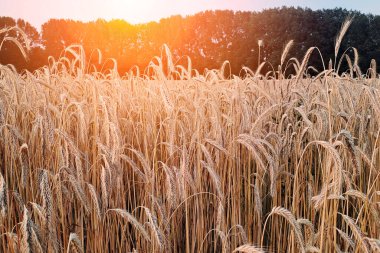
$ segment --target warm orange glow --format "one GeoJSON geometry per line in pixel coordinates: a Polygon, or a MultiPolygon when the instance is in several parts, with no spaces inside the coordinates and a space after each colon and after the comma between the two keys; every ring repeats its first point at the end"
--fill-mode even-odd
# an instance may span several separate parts
{"type": "Polygon", "coordinates": [[[332,1],[328,0],[310,1],[282,0],[176,0],[111,0],[107,1],[101,0],[83,0],[79,1],[75,0],[36,0],[32,1],[18,0],[0,0],[0,16],[10,16],[16,18],[23,18],[38,28],[42,24],[51,18],[67,18],[86,21],[102,18],[107,20],[114,19],[124,19],[132,23],[140,23],[154,20],[156,21],[161,18],[179,14],[183,15],[187,15],[202,11],[213,9],[228,9],[232,10],[257,11],[264,9],[282,6],[298,6],[316,9],[341,7],[343,8],[360,10],[364,12],[380,13],[380,6],[378,2],[373,0],[351,1],[332,1]]]}

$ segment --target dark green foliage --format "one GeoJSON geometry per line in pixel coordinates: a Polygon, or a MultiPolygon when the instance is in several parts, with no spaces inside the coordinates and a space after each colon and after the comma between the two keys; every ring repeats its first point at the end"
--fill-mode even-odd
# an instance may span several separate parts
{"type": "MultiPolygon", "coordinates": [[[[315,46],[319,48],[324,58],[324,62],[327,67],[329,59],[334,59],[334,43],[335,37],[346,17],[354,15],[354,21],[343,41],[340,53],[349,47],[355,47],[359,50],[360,58],[359,65],[364,70],[368,68],[371,60],[380,58],[380,16],[366,15],[359,12],[353,12],[342,9],[322,10],[314,11],[310,9],[284,7],[265,10],[260,12],[206,11],[188,17],[175,16],[144,24],[132,25],[122,20],[113,20],[108,22],[100,19],[96,21],[86,23],[78,21],[53,19],[44,24],[40,35],[29,23],[18,19],[17,23],[20,27],[24,28],[34,42],[29,61],[25,61],[15,46],[10,43],[4,46],[0,54],[0,64],[13,64],[19,70],[26,68],[32,70],[37,68],[47,63],[47,56],[51,55],[58,59],[64,47],[74,43],[79,43],[84,45],[88,58],[94,63],[98,61],[95,50],[100,48],[104,59],[111,57],[116,59],[118,63],[118,68],[121,74],[129,70],[134,65],[144,68],[154,56],[161,54],[161,48],[164,43],[168,44],[176,61],[186,66],[186,59],[179,57],[185,55],[190,56],[194,68],[201,70],[205,68],[218,68],[226,60],[230,61],[233,74],[238,74],[243,65],[256,70],[258,62],[258,40],[262,39],[264,44],[261,50],[261,61],[268,60],[276,70],[279,63],[282,51],[288,41],[294,39],[294,45],[289,55],[301,59],[308,48],[315,46]]],[[[319,70],[323,69],[321,59],[317,53],[313,53],[309,63],[319,70]]],[[[0,27],[16,25],[16,21],[9,17],[0,17],[0,27]]],[[[342,71],[347,70],[347,64],[343,60],[342,71]]],[[[353,51],[348,51],[349,55],[353,58],[353,51]]],[[[271,70],[267,68],[262,71],[271,70]]]]}

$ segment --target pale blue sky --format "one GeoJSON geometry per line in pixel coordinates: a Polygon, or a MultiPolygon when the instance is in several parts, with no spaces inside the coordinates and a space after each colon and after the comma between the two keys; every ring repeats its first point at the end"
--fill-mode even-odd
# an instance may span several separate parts
{"type": "Polygon", "coordinates": [[[0,0],[0,16],[10,16],[16,18],[23,18],[31,23],[39,29],[41,24],[52,18],[68,18],[85,21],[94,20],[101,18],[108,20],[115,18],[120,18],[132,23],[138,23],[150,21],[157,21],[161,18],[177,14],[186,15],[209,9],[257,10],[258,11],[265,8],[285,6],[300,6],[315,9],[341,7],[349,9],[359,10],[366,13],[380,14],[380,0],[0,0]]]}

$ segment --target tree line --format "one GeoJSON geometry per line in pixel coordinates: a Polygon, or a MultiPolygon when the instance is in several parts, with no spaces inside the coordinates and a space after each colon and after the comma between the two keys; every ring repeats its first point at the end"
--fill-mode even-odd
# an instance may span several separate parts
{"type": "MultiPolygon", "coordinates": [[[[0,52],[0,64],[13,64],[20,71],[24,69],[32,71],[48,63],[48,55],[57,58],[61,55],[64,48],[72,44],[83,44],[88,59],[96,60],[98,48],[102,53],[104,59],[113,58],[117,61],[118,70],[122,74],[137,65],[142,69],[146,67],[153,57],[161,55],[163,44],[167,44],[171,51],[175,62],[182,64],[187,64],[186,55],[192,59],[192,67],[200,70],[220,67],[226,59],[230,62],[232,73],[238,74],[243,65],[255,70],[260,62],[269,61],[274,68],[279,64],[282,52],[288,41],[294,40],[294,45],[288,55],[301,59],[309,47],[315,46],[319,48],[325,65],[334,57],[334,42],[341,25],[348,16],[354,16],[354,20],[342,43],[342,51],[351,47],[357,48],[360,54],[359,65],[362,69],[368,69],[371,59],[380,59],[380,16],[362,13],[339,8],[322,10],[313,10],[305,8],[282,7],[269,9],[259,12],[235,11],[207,11],[184,17],[180,16],[173,16],[162,19],[158,22],[133,25],[123,20],[116,20],[106,21],[101,19],[91,22],[87,22],[59,19],[52,19],[42,25],[41,32],[24,20],[15,20],[9,17],[0,17],[0,28],[8,27],[17,25],[27,33],[32,43],[28,59],[24,59],[15,44],[5,42],[0,52]],[[257,41],[263,41],[260,49],[257,41]]],[[[322,69],[322,60],[318,54],[314,53],[309,62],[318,70],[322,69]]],[[[353,55],[353,50],[347,50],[348,55],[353,55]]]]}

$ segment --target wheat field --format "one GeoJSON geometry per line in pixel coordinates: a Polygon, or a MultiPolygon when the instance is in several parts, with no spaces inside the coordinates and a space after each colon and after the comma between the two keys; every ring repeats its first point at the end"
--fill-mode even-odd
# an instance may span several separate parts
{"type": "Polygon", "coordinates": [[[380,252],[380,143],[380,81],[376,72],[376,62],[372,61],[370,70],[362,73],[358,65],[358,53],[352,58],[339,52],[340,43],[351,20],[343,25],[335,46],[336,61],[331,63],[317,76],[309,76],[308,58],[318,49],[312,47],[300,61],[288,56],[292,41],[285,48],[279,69],[263,75],[259,68],[256,72],[244,67],[240,76],[228,75],[228,61],[218,70],[207,70],[202,74],[191,68],[191,61],[186,67],[173,63],[168,48],[164,47],[164,56],[155,58],[145,71],[134,70],[124,76],[117,74],[116,67],[100,73],[87,64],[82,46],[68,47],[60,59],[49,59],[49,65],[34,72],[17,73],[11,66],[0,65],[0,249],[4,252],[306,252],[380,252]],[[348,62],[349,69],[342,73],[337,69],[343,60],[348,62]],[[292,67],[296,74],[285,79],[284,72],[292,67]]]}

